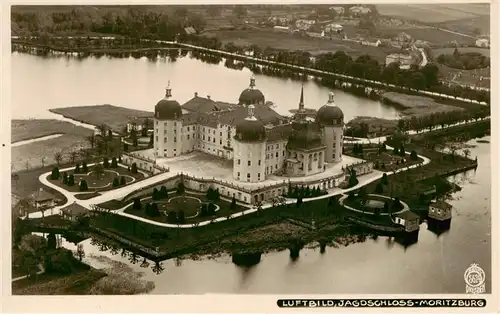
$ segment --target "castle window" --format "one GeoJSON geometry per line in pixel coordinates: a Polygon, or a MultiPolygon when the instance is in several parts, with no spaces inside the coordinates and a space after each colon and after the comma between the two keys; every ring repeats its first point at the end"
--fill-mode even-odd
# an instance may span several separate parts
{"type": "Polygon", "coordinates": [[[220,145],[222,145],[222,138],[220,141],[220,145]]]}
{"type": "Polygon", "coordinates": [[[240,172],[237,172],[237,176],[239,179],[240,175],[240,172]]]}
{"type": "Polygon", "coordinates": [[[176,122],[174,120],[174,128],[176,126],[176,122]]]}
{"type": "Polygon", "coordinates": [[[167,137],[164,137],[164,143],[167,143],[167,137]]]}
{"type": "Polygon", "coordinates": [[[164,129],[164,135],[168,132],[166,131],[168,130],[164,129]]]}
{"type": "Polygon", "coordinates": [[[214,136],[213,141],[213,143],[215,143],[215,139],[216,140],[214,136]]]}
{"type": "Polygon", "coordinates": [[[277,159],[278,156],[279,158],[279,153],[277,151],[275,155],[277,159]]]}
{"type": "Polygon", "coordinates": [[[276,149],[280,148],[279,147],[279,144],[276,144],[276,149]]]}
{"type": "Polygon", "coordinates": [[[261,163],[261,160],[258,160],[258,164],[260,167],[261,163]]]}
{"type": "Polygon", "coordinates": [[[220,136],[222,137],[222,132],[220,132],[220,136]]]}
{"type": "Polygon", "coordinates": [[[238,165],[242,164],[241,163],[241,160],[239,158],[237,161],[238,165]]]}
{"type": "Polygon", "coordinates": [[[187,137],[188,141],[190,139],[190,135],[188,133],[187,137]]]}
{"type": "Polygon", "coordinates": [[[258,172],[258,180],[260,180],[261,176],[260,172],[259,174],[258,172]]]}
{"type": "Polygon", "coordinates": [[[203,135],[203,140],[205,140],[205,135],[203,135]]]}
{"type": "Polygon", "coordinates": [[[281,155],[285,156],[285,150],[283,150],[283,154],[281,155]]]}
{"type": "Polygon", "coordinates": [[[249,159],[248,164],[248,166],[251,166],[251,161],[249,159]]]}
{"type": "Polygon", "coordinates": [[[156,142],[158,142],[158,136],[156,136],[156,142]]]}
{"type": "Polygon", "coordinates": [[[251,175],[249,174],[251,173],[247,173],[247,178],[249,179],[251,175]]]}
{"type": "Polygon", "coordinates": [[[212,140],[211,139],[210,135],[209,137],[208,135],[208,141],[212,140]]]}
{"type": "Polygon", "coordinates": [[[188,133],[190,131],[190,127],[188,125],[187,129],[188,133]]]}

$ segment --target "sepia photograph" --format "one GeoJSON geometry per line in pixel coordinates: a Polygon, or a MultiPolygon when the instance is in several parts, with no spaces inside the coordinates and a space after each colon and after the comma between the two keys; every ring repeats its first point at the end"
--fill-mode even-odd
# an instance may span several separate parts
{"type": "Polygon", "coordinates": [[[81,5],[6,5],[10,19],[10,52],[10,139],[3,153],[10,153],[11,251],[11,295],[199,295],[215,293],[233,295],[381,295],[409,295],[485,297],[494,291],[493,233],[492,209],[491,116],[490,3],[310,4],[303,4],[81,5]]]}

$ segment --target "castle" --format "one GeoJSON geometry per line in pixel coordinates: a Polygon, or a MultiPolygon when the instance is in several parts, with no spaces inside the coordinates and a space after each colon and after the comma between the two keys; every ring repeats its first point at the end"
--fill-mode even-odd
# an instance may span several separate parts
{"type": "Polygon", "coordinates": [[[274,174],[289,176],[307,176],[323,172],[326,168],[325,164],[341,162],[342,157],[344,118],[343,111],[334,104],[334,94],[330,93],[327,103],[318,110],[313,122],[307,116],[304,104],[303,87],[301,91],[298,111],[291,119],[280,115],[265,103],[264,94],[255,87],[255,80],[252,76],[249,88],[242,91],[237,105],[198,96],[196,92],[194,97],[183,105],[173,99],[170,84],[166,89],[166,96],[156,104],[154,114],[154,154],[156,158],[169,158],[196,151],[203,152],[233,161],[233,179],[242,182],[258,182],[265,181],[267,176],[274,174]]]}

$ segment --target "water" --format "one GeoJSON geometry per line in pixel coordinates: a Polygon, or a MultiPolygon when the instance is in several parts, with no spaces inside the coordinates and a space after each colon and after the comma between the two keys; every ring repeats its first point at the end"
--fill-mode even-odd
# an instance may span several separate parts
{"type": "MultiPolygon", "coordinates": [[[[154,294],[249,293],[317,293],[464,293],[465,287],[463,276],[465,269],[475,261],[486,271],[488,292],[491,288],[491,276],[490,155],[490,144],[471,141],[476,147],[471,149],[471,157],[478,156],[479,166],[477,170],[455,176],[452,180],[459,182],[463,189],[454,195],[452,225],[450,231],[438,236],[429,231],[422,224],[418,243],[406,249],[384,237],[336,249],[328,247],[325,254],[320,254],[319,249],[303,249],[297,262],[290,262],[288,250],[264,255],[259,265],[249,269],[243,269],[232,264],[229,256],[213,259],[176,261],[170,260],[162,262],[164,271],[157,275],[151,270],[153,263],[146,269],[140,267],[141,261],[132,265],[127,258],[101,251],[88,240],[83,242],[87,254],[86,261],[95,267],[105,267],[103,263],[91,258],[92,254],[105,256],[131,265],[134,270],[145,272],[145,279],[155,282],[154,294]]],[[[204,95],[209,94],[216,100],[236,102],[240,92],[248,85],[249,70],[237,71],[187,58],[180,59],[174,63],[160,61],[153,63],[146,60],[93,58],[82,60],[59,58],[43,58],[13,53],[12,58],[12,118],[54,118],[46,109],[57,107],[108,103],[136,109],[151,110],[162,94],[167,81],[171,79],[174,97],[182,103],[191,98],[194,92],[204,95]]],[[[257,76],[257,85],[264,93],[267,99],[277,103],[279,112],[284,113],[297,106],[301,82],[257,76]]],[[[343,109],[347,121],[358,115],[397,118],[397,110],[371,100],[364,99],[336,90],[336,102],[343,109]]],[[[325,103],[329,89],[307,82],[304,87],[306,106],[316,109],[325,103]]],[[[65,243],[69,248],[76,249],[73,244],[65,243]]]]}
{"type": "MultiPolygon", "coordinates": [[[[168,260],[162,262],[164,271],[158,275],[152,271],[153,262],[150,262],[149,269],[141,268],[141,257],[136,265],[118,254],[114,255],[108,251],[102,252],[88,240],[82,242],[87,253],[86,262],[96,267],[105,267],[106,265],[93,259],[91,255],[105,256],[128,264],[136,271],[145,273],[144,279],[154,281],[156,288],[150,293],[157,294],[192,294],[215,293],[268,294],[290,294],[361,293],[368,294],[385,293],[389,294],[404,293],[465,293],[464,272],[472,262],[477,263],[484,269],[487,277],[486,284],[487,292],[491,291],[491,277],[490,152],[490,144],[473,141],[468,143],[477,146],[471,149],[472,156],[478,156],[479,164],[478,169],[449,178],[462,186],[462,190],[454,194],[450,202],[454,207],[451,227],[449,231],[438,236],[427,229],[426,223],[422,224],[418,243],[406,248],[385,237],[380,237],[376,240],[369,239],[365,242],[338,248],[327,247],[325,254],[320,254],[319,249],[303,249],[298,260],[291,262],[288,251],[274,252],[263,255],[260,263],[249,269],[242,268],[232,264],[229,255],[212,259],[192,260],[168,260]]],[[[75,250],[75,245],[65,242],[66,247],[75,250]]]]}
{"type": "MultiPolygon", "coordinates": [[[[251,73],[247,68],[241,71],[228,69],[221,65],[207,64],[195,59],[181,58],[174,62],[161,60],[154,62],[144,59],[127,59],[89,58],[81,60],[71,57],[62,57],[44,58],[26,54],[12,53],[12,115],[13,119],[38,118],[55,118],[47,109],[62,107],[101,104],[111,104],[128,108],[152,111],[159,99],[163,98],[167,82],[171,81],[173,97],[182,104],[192,98],[195,92],[204,97],[208,95],[215,100],[236,103],[242,90],[248,87],[251,73]]],[[[277,105],[276,110],[282,114],[289,114],[288,110],[298,108],[301,82],[279,78],[256,75],[256,86],[263,92],[267,100],[273,101],[277,105]]],[[[347,122],[356,116],[363,115],[393,119],[398,118],[398,110],[377,101],[357,97],[336,89],[336,103],[342,108],[347,122]]],[[[304,86],[306,107],[318,109],[327,102],[330,89],[308,81],[304,86]]]]}

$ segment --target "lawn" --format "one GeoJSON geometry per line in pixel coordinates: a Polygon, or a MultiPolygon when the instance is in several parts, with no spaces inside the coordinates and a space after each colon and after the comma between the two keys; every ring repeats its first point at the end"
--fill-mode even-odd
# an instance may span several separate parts
{"type": "Polygon", "coordinates": [[[34,193],[38,191],[42,188],[46,191],[53,195],[62,204],[66,203],[67,201],[66,197],[62,194],[42,184],[39,180],[39,176],[43,174],[52,170],[52,166],[45,166],[47,167],[30,170],[20,171],[16,173],[17,179],[11,180],[11,192],[21,198],[25,198],[29,197],[34,193]]]}
{"type": "Polygon", "coordinates": [[[445,82],[455,84],[462,84],[476,86],[484,88],[490,88],[491,82],[491,72],[490,68],[485,68],[473,70],[462,70],[451,68],[447,66],[437,63],[438,69],[439,67],[439,72],[442,77],[442,81],[445,82]]]}
{"type": "Polygon", "coordinates": [[[455,41],[460,45],[475,45],[475,38],[473,38],[457,34],[452,33],[434,28],[428,27],[422,27],[406,28],[403,30],[396,28],[387,28],[383,27],[376,30],[385,37],[388,36],[392,37],[396,36],[402,32],[404,32],[411,36],[413,39],[418,40],[428,41],[432,46],[441,46],[447,43],[455,41]]]}
{"type": "MultiPolygon", "coordinates": [[[[374,213],[378,210],[379,213],[389,213],[389,206],[385,207],[385,203],[390,204],[391,200],[377,195],[368,195],[367,198],[366,203],[363,203],[361,197],[355,196],[352,200],[348,197],[343,200],[343,203],[346,205],[364,212],[374,213]]],[[[400,209],[395,210],[399,211],[400,209]]]]}
{"type": "Polygon", "coordinates": [[[36,119],[32,120],[11,120],[11,142],[13,143],[25,140],[43,137],[56,134],[64,134],[86,136],[93,134],[92,130],[83,127],[77,126],[69,122],[52,119],[36,119]]]}
{"type": "Polygon", "coordinates": [[[232,41],[235,45],[242,46],[255,44],[264,49],[267,47],[278,49],[293,51],[299,50],[308,51],[314,55],[330,52],[343,51],[352,56],[357,57],[364,54],[368,54],[376,58],[380,61],[384,61],[387,54],[394,51],[390,48],[380,48],[368,46],[364,46],[358,43],[336,39],[326,39],[314,38],[303,36],[299,36],[281,32],[274,31],[270,29],[264,29],[260,30],[243,30],[219,31],[214,34],[224,44],[232,41]]]}
{"type": "Polygon", "coordinates": [[[424,4],[377,4],[376,7],[379,13],[382,15],[397,17],[409,20],[417,21],[423,23],[439,23],[449,21],[466,19],[467,18],[472,18],[483,15],[489,15],[489,4],[468,4],[470,3],[453,4],[449,3],[445,4],[432,4],[426,3],[424,4]]]}
{"type": "Polygon", "coordinates": [[[115,132],[121,133],[128,122],[134,118],[143,117],[152,118],[154,113],[150,112],[138,110],[109,105],[97,105],[93,106],[84,106],[50,109],[51,112],[63,115],[64,117],[85,123],[97,126],[104,124],[110,127],[115,132]]]}
{"type": "Polygon", "coordinates": [[[71,152],[75,152],[79,153],[83,149],[89,148],[89,144],[82,135],[66,134],[59,137],[31,143],[11,148],[11,163],[13,172],[17,171],[30,169],[50,164],[56,164],[54,156],[58,153],[63,152],[63,157],[65,160],[69,160],[71,152]]]}
{"type": "Polygon", "coordinates": [[[427,115],[436,112],[443,112],[459,110],[458,108],[450,105],[446,105],[438,102],[434,99],[430,97],[416,95],[412,95],[395,92],[386,92],[381,95],[381,100],[405,109],[400,113],[404,116],[412,116],[427,115]]]}
{"type": "Polygon", "coordinates": [[[120,181],[123,176],[127,184],[141,180],[145,177],[143,174],[139,172],[135,174],[120,166],[116,168],[106,168],[102,174],[98,176],[96,173],[91,165],[86,173],[75,173],[74,170],[62,171],[61,176],[58,180],[50,180],[50,173],[47,178],[54,184],[71,192],[79,192],[79,182],[83,180],[87,182],[89,192],[104,191],[114,189],[113,180],[117,177],[120,181]],[[75,185],[69,186],[63,183],[62,178],[64,172],[69,176],[73,173],[75,185]]]}

